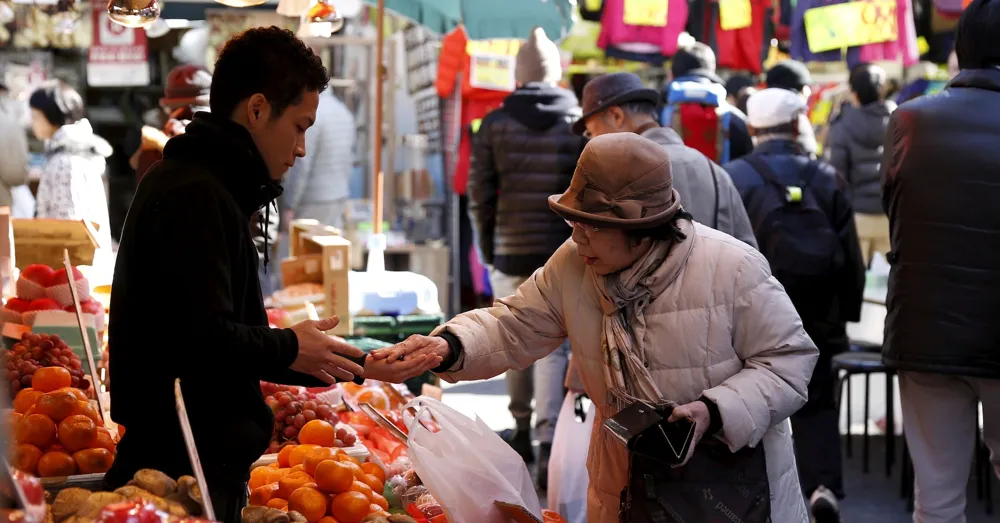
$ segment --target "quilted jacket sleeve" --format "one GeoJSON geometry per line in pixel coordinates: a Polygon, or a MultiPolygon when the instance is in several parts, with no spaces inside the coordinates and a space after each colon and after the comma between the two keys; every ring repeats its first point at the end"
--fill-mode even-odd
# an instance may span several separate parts
{"type": "Polygon", "coordinates": [[[787,418],[806,403],[808,386],[819,352],[803,328],[801,320],[790,300],[777,280],[771,276],[766,260],[756,250],[747,253],[736,278],[736,297],[732,307],[732,342],[738,356],[744,363],[743,369],[717,386],[704,391],[703,396],[714,402],[719,408],[722,420],[722,438],[734,452],[748,446],[755,446],[769,429],[787,418]]]}
{"type": "Polygon", "coordinates": [[[450,382],[486,379],[496,376],[509,369],[522,370],[554,351],[567,336],[563,314],[562,291],[563,267],[575,249],[568,241],[552,257],[547,263],[519,287],[515,295],[497,300],[493,307],[471,311],[456,317],[435,331],[434,336],[446,330],[461,341],[462,352],[457,363],[446,373],[440,376],[450,382]]]}
{"type": "Polygon", "coordinates": [[[492,265],[494,257],[494,239],[496,224],[499,181],[499,174],[495,166],[493,150],[494,145],[491,140],[491,122],[496,120],[488,115],[484,120],[478,131],[473,134],[467,190],[469,199],[468,210],[480,255],[485,264],[492,265]]]}
{"type": "Polygon", "coordinates": [[[56,154],[49,159],[45,165],[36,197],[36,215],[40,218],[71,219],[82,219],[82,209],[81,192],[74,185],[75,181],[72,172],[73,167],[71,157],[66,154],[56,154]]]}

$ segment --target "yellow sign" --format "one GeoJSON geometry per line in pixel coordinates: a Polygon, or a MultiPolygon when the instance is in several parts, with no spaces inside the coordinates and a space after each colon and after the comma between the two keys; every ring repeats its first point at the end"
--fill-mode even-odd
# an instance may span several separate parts
{"type": "Polygon", "coordinates": [[[668,8],[668,0],[624,0],[623,23],[630,25],[664,27],[667,25],[668,8]]]}
{"type": "Polygon", "coordinates": [[[898,32],[895,0],[861,0],[852,2],[808,9],[805,13],[804,18],[809,50],[814,53],[857,46],[898,40],[898,32]]]}
{"type": "Polygon", "coordinates": [[[587,11],[597,11],[601,9],[603,1],[601,0],[584,0],[584,5],[587,11]]]}
{"type": "Polygon", "coordinates": [[[720,18],[720,25],[723,30],[735,30],[749,27],[752,23],[752,8],[750,0],[719,0],[720,18]]]}
{"type": "Polygon", "coordinates": [[[470,85],[475,88],[509,92],[515,90],[515,56],[506,55],[472,54],[470,58],[470,85]]]}
{"type": "Polygon", "coordinates": [[[466,51],[468,55],[483,55],[516,56],[521,44],[521,40],[515,39],[493,39],[489,40],[471,40],[467,42],[466,51]]]}

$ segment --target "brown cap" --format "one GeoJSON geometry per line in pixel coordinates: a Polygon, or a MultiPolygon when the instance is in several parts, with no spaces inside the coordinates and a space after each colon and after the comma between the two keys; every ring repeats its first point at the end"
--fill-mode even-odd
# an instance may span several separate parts
{"type": "Polygon", "coordinates": [[[598,227],[621,229],[645,229],[657,227],[669,221],[680,208],[680,195],[673,189],[669,156],[661,146],[650,140],[633,133],[611,133],[590,140],[580,157],[569,188],[563,194],[549,196],[550,208],[565,219],[598,227]]]}

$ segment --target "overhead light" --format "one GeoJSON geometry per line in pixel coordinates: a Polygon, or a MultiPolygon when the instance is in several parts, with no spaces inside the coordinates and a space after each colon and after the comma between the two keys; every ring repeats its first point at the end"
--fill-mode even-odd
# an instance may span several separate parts
{"type": "Polygon", "coordinates": [[[157,0],[110,0],[107,9],[109,17],[114,22],[127,27],[138,28],[144,28],[154,23],[158,18],[160,14],[160,7],[157,0]]]}

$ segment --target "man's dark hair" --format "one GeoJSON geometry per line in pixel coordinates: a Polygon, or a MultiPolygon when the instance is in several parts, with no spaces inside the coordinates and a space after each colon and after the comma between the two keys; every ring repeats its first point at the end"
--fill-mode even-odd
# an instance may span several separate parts
{"type": "Polygon", "coordinates": [[[257,93],[263,94],[271,105],[275,117],[280,117],[289,106],[300,103],[306,91],[322,91],[327,87],[329,76],[319,57],[290,31],[272,26],[265,28],[252,28],[230,39],[221,51],[215,64],[210,95],[210,105],[212,113],[229,117],[239,102],[257,93]]]}
{"type": "Polygon", "coordinates": [[[849,80],[849,84],[852,91],[858,99],[859,104],[863,106],[883,100],[886,92],[887,76],[884,70],[875,64],[863,63],[854,67],[851,72],[849,80]]]}
{"type": "Polygon", "coordinates": [[[625,232],[629,242],[632,246],[638,245],[644,239],[649,238],[655,241],[666,241],[674,243],[680,242],[688,238],[680,229],[676,223],[680,220],[684,220],[693,221],[693,216],[687,211],[680,209],[669,221],[655,228],[647,229],[626,230],[625,232]]]}
{"type": "Polygon", "coordinates": [[[633,102],[628,102],[618,105],[622,110],[628,114],[643,115],[651,117],[658,120],[659,117],[656,104],[646,101],[631,101],[633,102]]]}
{"type": "Polygon", "coordinates": [[[696,42],[685,48],[678,49],[671,61],[671,74],[674,79],[689,75],[693,73],[701,72],[714,73],[716,68],[716,56],[712,49],[706,44],[700,42],[696,42]]]}
{"type": "Polygon", "coordinates": [[[736,99],[745,88],[755,86],[756,82],[754,78],[745,74],[738,74],[731,77],[726,81],[725,86],[728,95],[736,99]]]}
{"type": "Polygon", "coordinates": [[[960,70],[971,69],[980,69],[1000,66],[1000,49],[995,45],[997,32],[1000,31],[1000,2],[993,0],[975,0],[963,11],[957,27],[955,43],[955,49],[960,70]]]}
{"type": "Polygon", "coordinates": [[[755,87],[751,86],[747,86],[739,91],[736,97],[736,107],[745,115],[747,112],[747,106],[749,98],[758,91],[755,87]]]}
{"type": "Polygon", "coordinates": [[[75,123],[85,117],[85,104],[80,94],[69,85],[61,81],[57,81],[35,90],[29,98],[29,107],[40,111],[53,126],[58,127],[75,123]]]}

